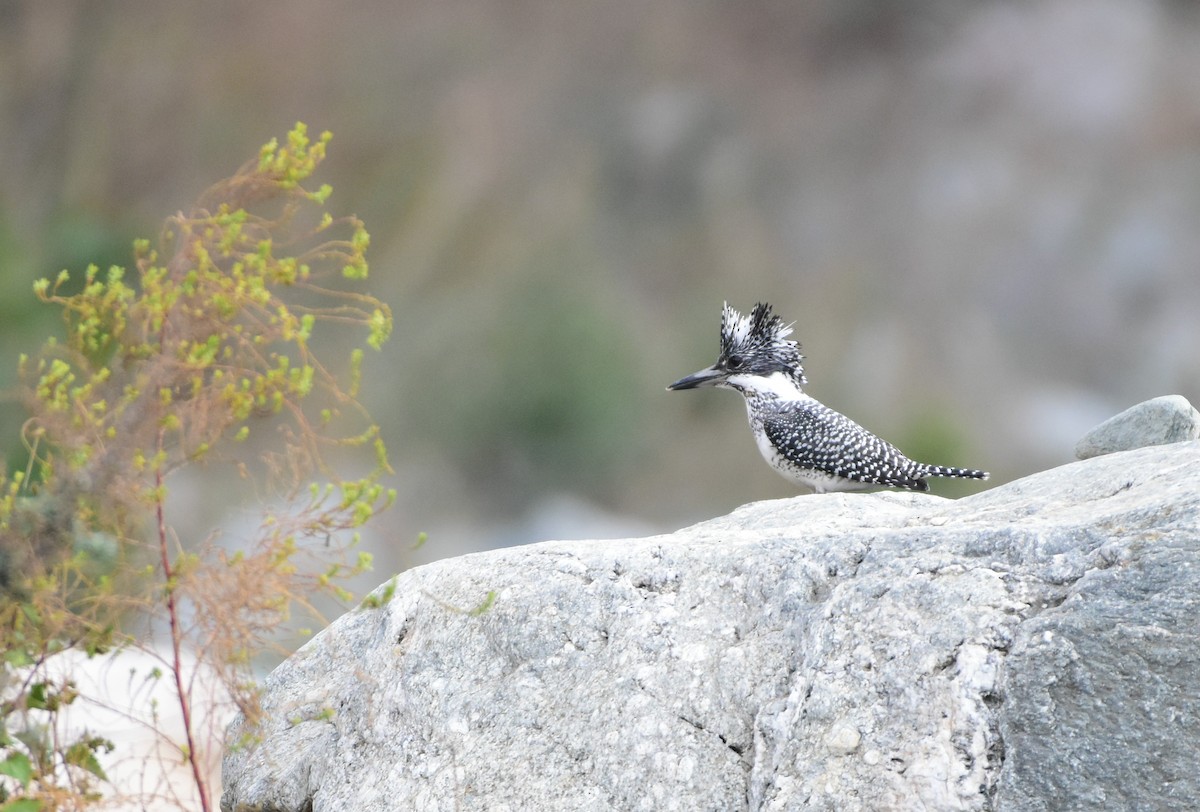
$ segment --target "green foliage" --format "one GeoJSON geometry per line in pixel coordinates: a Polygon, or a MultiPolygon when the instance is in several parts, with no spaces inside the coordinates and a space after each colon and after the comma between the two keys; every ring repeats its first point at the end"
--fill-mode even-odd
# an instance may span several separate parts
{"type": "Polygon", "coordinates": [[[27,755],[21,752],[10,752],[4,760],[0,762],[0,775],[5,775],[16,779],[23,789],[28,786],[33,776],[33,768],[27,755]]]}
{"type": "Polygon", "coordinates": [[[19,798],[9,801],[0,807],[0,812],[38,812],[44,808],[40,800],[28,798],[19,798]]]}
{"type": "MultiPolygon", "coordinates": [[[[53,654],[74,647],[93,655],[137,642],[123,630],[150,618],[168,620],[175,656],[167,665],[185,721],[191,704],[178,656],[182,645],[204,654],[242,710],[253,716],[256,694],[247,664],[294,605],[309,609],[315,592],[351,599],[339,582],[371,567],[366,553],[349,562],[339,559],[362,525],[391,504],[395,496],[380,480],[390,469],[380,432],[356,399],[364,356],[360,347],[330,367],[309,346],[318,332],[354,328],[368,347],[379,350],[393,328],[389,307],[368,294],[344,289],[367,278],[368,235],[361,221],[324,211],[332,189],[304,187],[325,155],[329,132],[312,141],[299,123],[281,145],[269,141],[255,161],[206,192],[192,210],[169,218],[157,242],[135,240],[132,268],[89,266],[78,280],[68,270],[34,284],[36,298],[61,310],[66,334],[18,361],[29,416],[22,433],[31,458],[27,469],[0,476],[0,804],[0,811],[77,806],[95,798],[104,774],[98,755],[113,744],[88,733],[69,741],[54,736],[54,716],[78,697],[71,682],[51,679],[44,665],[53,654]],[[183,540],[167,520],[167,483],[172,474],[199,461],[230,464],[262,495],[289,500],[294,511],[265,517],[257,541],[232,554],[205,546],[204,536],[183,540]],[[369,448],[370,473],[342,481],[323,462],[327,450],[369,448]],[[263,425],[273,427],[274,447],[253,442],[263,425]],[[314,473],[327,481],[303,488],[314,473]]],[[[179,756],[193,766],[203,807],[209,806],[191,728],[179,756]]]]}
{"type": "Polygon", "coordinates": [[[397,578],[393,577],[381,588],[365,596],[359,607],[361,609],[378,609],[389,603],[395,593],[397,578]]]}

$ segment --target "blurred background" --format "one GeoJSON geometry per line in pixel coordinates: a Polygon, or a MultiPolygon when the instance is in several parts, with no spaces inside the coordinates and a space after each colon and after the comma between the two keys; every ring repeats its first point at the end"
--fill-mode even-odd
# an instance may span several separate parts
{"type": "MultiPolygon", "coordinates": [[[[130,263],[132,238],[156,235],[162,222],[299,120],[336,134],[318,181],[333,184],[332,211],[358,214],[372,235],[370,291],[391,304],[397,324],[393,340],[369,359],[366,398],[391,450],[400,502],[368,541],[378,565],[365,587],[415,563],[472,550],[547,539],[622,536],[672,530],[753,501],[797,492],[761,461],[733,392],[665,392],[664,385],[715,361],[721,304],[773,303],[804,345],[811,393],[923,460],[990,469],[992,486],[1072,459],[1073,444],[1091,426],[1140,400],[1176,392],[1200,402],[1200,6],[1147,0],[820,0],[804,3],[761,0],[461,0],[168,4],[137,0],[6,0],[0,7],[0,387],[12,387],[17,352],[36,350],[58,316],[32,299],[31,282],[62,270],[130,263]]],[[[186,482],[198,538],[227,517],[222,486],[199,469],[186,482]]],[[[0,427],[14,449],[22,415],[5,402],[0,427]]],[[[934,492],[959,496],[981,485],[935,483],[934,492]]]]}

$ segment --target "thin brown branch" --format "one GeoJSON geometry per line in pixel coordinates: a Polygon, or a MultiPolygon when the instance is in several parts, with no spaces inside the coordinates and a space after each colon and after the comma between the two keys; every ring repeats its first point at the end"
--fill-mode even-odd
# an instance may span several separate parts
{"type": "MultiPolygon", "coordinates": [[[[176,597],[176,586],[169,553],[168,536],[164,510],[165,501],[162,466],[157,464],[155,472],[155,489],[157,533],[166,593],[166,600],[172,649],[172,661],[170,666],[174,679],[187,745],[187,759],[192,771],[202,812],[211,812],[206,779],[202,772],[194,739],[190,695],[184,686],[181,647],[182,634],[176,597]]],[[[158,436],[159,452],[164,448],[164,430],[160,428],[158,436]]]]}

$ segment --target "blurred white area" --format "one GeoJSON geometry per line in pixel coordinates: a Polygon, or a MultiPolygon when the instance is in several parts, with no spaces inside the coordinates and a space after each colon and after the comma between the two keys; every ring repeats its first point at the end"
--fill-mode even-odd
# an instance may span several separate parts
{"type": "MultiPolygon", "coordinates": [[[[187,740],[173,679],[167,668],[171,656],[169,648],[162,650],[126,650],[90,658],[75,649],[56,655],[45,664],[45,673],[54,680],[71,679],[80,695],[74,703],[65,707],[55,716],[57,742],[70,742],[85,734],[102,736],[116,745],[111,755],[99,750],[96,755],[109,780],[101,786],[105,799],[91,808],[121,812],[174,812],[201,808],[192,769],[182,755],[187,740]]],[[[189,695],[194,737],[213,809],[220,799],[220,766],[224,731],[235,712],[219,679],[208,669],[196,666],[194,655],[183,653],[183,672],[189,695]]],[[[32,717],[46,717],[43,711],[28,711],[32,717]]]]}

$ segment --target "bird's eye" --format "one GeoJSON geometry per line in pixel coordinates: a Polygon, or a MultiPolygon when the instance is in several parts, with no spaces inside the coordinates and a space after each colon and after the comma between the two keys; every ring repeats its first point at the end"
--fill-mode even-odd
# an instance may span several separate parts
{"type": "Polygon", "coordinates": [[[740,369],[744,363],[743,357],[739,355],[731,355],[728,359],[727,364],[730,369],[735,370],[740,369]]]}

